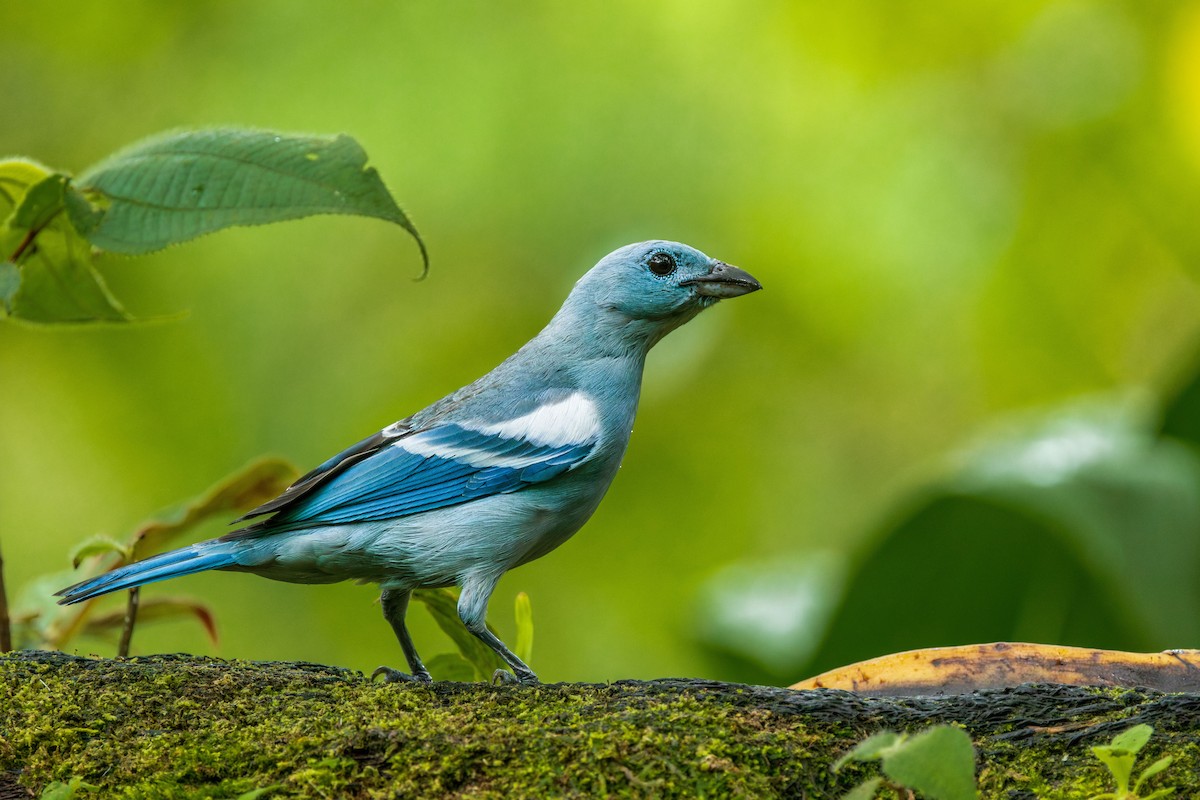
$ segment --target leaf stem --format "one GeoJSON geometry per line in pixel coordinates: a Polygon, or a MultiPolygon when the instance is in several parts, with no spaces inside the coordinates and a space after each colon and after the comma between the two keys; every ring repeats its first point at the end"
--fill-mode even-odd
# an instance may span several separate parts
{"type": "Polygon", "coordinates": [[[20,243],[9,259],[13,264],[17,264],[27,249],[29,249],[37,235],[40,233],[41,228],[28,230],[25,236],[20,243]]]}
{"type": "Polygon", "coordinates": [[[32,252],[34,242],[38,235],[50,225],[58,215],[62,213],[65,209],[65,204],[61,204],[39,225],[29,228],[22,240],[9,259],[13,264],[19,265],[19,259],[26,254],[26,250],[32,252]]]}
{"type": "Polygon", "coordinates": [[[134,625],[136,621],[139,605],[140,589],[136,587],[129,591],[124,623],[117,653],[118,657],[124,658],[128,657],[134,625]]]}

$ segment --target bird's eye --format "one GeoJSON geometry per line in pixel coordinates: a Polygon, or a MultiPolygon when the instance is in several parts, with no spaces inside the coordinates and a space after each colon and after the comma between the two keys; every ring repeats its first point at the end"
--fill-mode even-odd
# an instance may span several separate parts
{"type": "Polygon", "coordinates": [[[663,252],[659,252],[652,255],[647,262],[651,272],[657,276],[664,277],[672,273],[676,268],[676,261],[670,254],[663,252]]]}

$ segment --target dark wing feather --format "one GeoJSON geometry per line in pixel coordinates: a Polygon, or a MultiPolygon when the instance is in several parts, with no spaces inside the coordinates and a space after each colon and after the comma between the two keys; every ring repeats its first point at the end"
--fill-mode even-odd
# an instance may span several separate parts
{"type": "Polygon", "coordinates": [[[305,497],[350,467],[374,455],[408,431],[404,420],[359,442],[326,461],[298,479],[277,497],[259,506],[236,519],[234,523],[277,512],[305,497]]]}

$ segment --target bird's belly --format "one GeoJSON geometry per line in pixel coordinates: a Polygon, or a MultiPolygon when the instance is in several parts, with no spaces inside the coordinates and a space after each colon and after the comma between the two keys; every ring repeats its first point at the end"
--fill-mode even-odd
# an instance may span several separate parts
{"type": "Polygon", "coordinates": [[[591,514],[600,499],[529,491],[493,496],[467,503],[398,519],[329,526],[265,537],[254,545],[258,557],[245,559],[246,569],[272,579],[303,583],[321,583],[352,579],[398,588],[436,587],[460,584],[463,576],[483,571],[498,574],[549,552],[574,534],[591,514]]]}

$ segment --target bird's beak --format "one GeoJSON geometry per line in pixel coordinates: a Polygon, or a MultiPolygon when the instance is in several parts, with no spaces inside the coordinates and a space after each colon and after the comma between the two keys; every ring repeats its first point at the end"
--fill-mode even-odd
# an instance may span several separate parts
{"type": "Polygon", "coordinates": [[[723,299],[731,298],[747,294],[762,289],[760,282],[747,272],[723,262],[716,261],[707,274],[681,282],[683,286],[691,285],[701,295],[723,299]]]}

